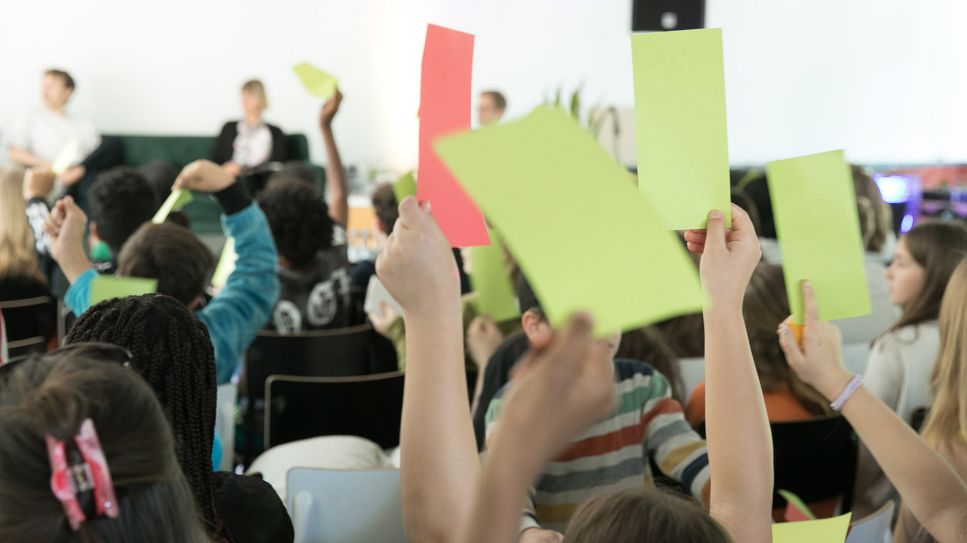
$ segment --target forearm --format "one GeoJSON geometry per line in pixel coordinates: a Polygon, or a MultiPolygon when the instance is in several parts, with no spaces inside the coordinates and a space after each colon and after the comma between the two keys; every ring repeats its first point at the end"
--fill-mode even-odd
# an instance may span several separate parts
{"type": "Polygon", "coordinates": [[[529,437],[525,435],[511,436],[501,435],[506,427],[497,431],[483,469],[483,475],[477,486],[470,518],[464,525],[460,540],[461,543],[517,542],[521,527],[521,508],[525,501],[529,489],[540,470],[542,462],[536,460],[524,450],[519,447],[511,447],[515,443],[526,443],[529,437]]]}
{"type": "MultiPolygon", "coordinates": [[[[960,529],[967,515],[967,487],[950,465],[893,412],[881,402],[865,387],[861,386],[845,403],[842,412],[874,457],[891,482],[901,495],[904,504],[933,536],[940,541],[953,541],[960,537],[960,529]]],[[[830,398],[830,391],[823,392],[830,398]]]]}
{"type": "Polygon", "coordinates": [[[12,146],[8,148],[10,159],[15,162],[25,167],[30,167],[39,166],[47,164],[43,159],[24,149],[12,146]]]}
{"type": "Polygon", "coordinates": [[[406,358],[410,361],[406,373],[401,438],[401,492],[403,513],[408,539],[412,541],[454,541],[469,514],[473,487],[479,479],[480,469],[470,417],[463,361],[463,344],[459,313],[459,300],[455,295],[450,307],[442,307],[435,314],[422,317],[408,314],[406,318],[406,358]]]}
{"type": "Polygon", "coordinates": [[[326,155],[326,190],[329,201],[329,214],[335,223],[345,226],[348,220],[348,193],[345,172],[331,127],[324,127],[321,132],[323,137],[326,155]]]}
{"type": "Polygon", "coordinates": [[[760,385],[751,354],[741,308],[712,308],[704,311],[705,343],[707,444],[712,485],[710,499],[711,514],[726,527],[736,541],[769,541],[771,537],[771,513],[773,482],[773,465],[771,435],[760,385]]]}

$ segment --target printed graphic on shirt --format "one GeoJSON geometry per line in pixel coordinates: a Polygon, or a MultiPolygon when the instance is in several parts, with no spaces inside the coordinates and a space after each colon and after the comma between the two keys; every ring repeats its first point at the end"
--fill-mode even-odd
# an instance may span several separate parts
{"type": "Polygon", "coordinates": [[[273,322],[276,330],[281,334],[290,334],[302,331],[302,316],[297,306],[289,300],[279,300],[273,313],[273,322]]]}
{"type": "Polygon", "coordinates": [[[307,304],[307,319],[312,326],[320,327],[328,325],[336,317],[340,304],[340,298],[343,305],[349,304],[349,277],[346,269],[340,269],[335,271],[329,279],[316,285],[310,293],[307,304]]]}

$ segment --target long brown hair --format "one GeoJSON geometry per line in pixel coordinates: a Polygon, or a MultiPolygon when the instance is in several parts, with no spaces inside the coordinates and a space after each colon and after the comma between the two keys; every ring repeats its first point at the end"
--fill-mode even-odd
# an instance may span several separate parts
{"type": "Polygon", "coordinates": [[[743,300],[743,313],[753,358],[763,392],[772,392],[787,386],[801,404],[814,414],[819,415],[830,413],[827,402],[819,392],[805,383],[791,370],[779,344],[776,330],[791,312],[785,291],[784,276],[781,267],[766,263],[760,263],[751,278],[743,300]]]}
{"type": "MultiPolygon", "coordinates": [[[[28,359],[10,368],[0,384],[0,487],[0,541],[37,541],[92,542],[96,541],[199,542],[206,540],[193,500],[175,457],[172,435],[160,406],[149,387],[130,369],[80,353],[63,353],[28,359]],[[62,506],[50,489],[51,469],[45,443],[45,434],[68,442],[76,435],[83,421],[89,418],[93,421],[111,474],[118,501],[119,515],[116,519],[89,516],[76,532],[71,531],[62,506]]],[[[90,499],[85,492],[78,497],[84,507],[90,499]]]]}
{"type": "Polygon", "coordinates": [[[892,228],[892,208],[884,201],[876,183],[864,168],[853,164],[851,170],[860,222],[860,228],[865,250],[876,253],[882,250],[888,239],[892,228]]]}
{"type": "Polygon", "coordinates": [[[912,229],[902,238],[907,249],[913,258],[924,270],[923,286],[915,298],[904,307],[900,319],[891,327],[890,332],[895,331],[903,327],[937,319],[945,289],[955,269],[967,255],[967,227],[960,223],[951,221],[930,221],[919,224],[912,229]]]}
{"type": "Polygon", "coordinates": [[[940,311],[939,321],[941,348],[934,370],[931,383],[934,401],[923,431],[924,438],[935,447],[956,443],[963,447],[967,447],[967,260],[963,260],[953,273],[944,295],[940,311]]]}
{"type": "Polygon", "coordinates": [[[732,543],[731,537],[705,510],[694,501],[657,489],[642,486],[602,493],[588,500],[580,506],[569,524],[565,537],[565,543],[685,543],[732,543]]]}
{"type": "Polygon", "coordinates": [[[40,269],[35,250],[35,238],[27,220],[26,211],[22,191],[24,172],[21,168],[7,171],[0,170],[0,278],[27,277],[46,283],[46,279],[40,269]]]}

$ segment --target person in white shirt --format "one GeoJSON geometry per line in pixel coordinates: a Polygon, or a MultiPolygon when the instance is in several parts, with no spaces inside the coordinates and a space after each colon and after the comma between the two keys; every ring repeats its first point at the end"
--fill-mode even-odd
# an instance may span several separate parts
{"type": "Polygon", "coordinates": [[[51,69],[46,71],[43,79],[41,96],[43,107],[24,112],[17,120],[8,137],[8,148],[10,160],[24,167],[58,168],[55,193],[60,193],[82,180],[88,172],[83,161],[101,145],[101,137],[91,122],[67,115],[66,107],[77,87],[71,75],[61,70],[51,69]]]}
{"type": "MultiPolygon", "coordinates": [[[[212,156],[212,161],[220,165],[232,175],[252,175],[258,167],[270,162],[285,162],[288,158],[285,135],[280,128],[265,122],[262,115],[268,104],[265,88],[260,80],[249,80],[241,87],[241,102],[243,113],[243,119],[226,123],[220,131],[212,156]]],[[[264,184],[263,178],[259,184],[264,184]]]]}

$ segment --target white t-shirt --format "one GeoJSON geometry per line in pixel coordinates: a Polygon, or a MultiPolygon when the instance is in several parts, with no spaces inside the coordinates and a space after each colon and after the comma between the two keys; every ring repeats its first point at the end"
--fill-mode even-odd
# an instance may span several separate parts
{"type": "Polygon", "coordinates": [[[76,142],[78,152],[75,164],[79,163],[96,149],[100,145],[101,139],[93,124],[88,121],[74,118],[42,108],[38,108],[24,113],[17,120],[6,141],[6,145],[24,149],[48,162],[54,162],[71,141],[76,142]]]}
{"type": "Polygon", "coordinates": [[[263,121],[253,126],[247,124],[244,120],[237,123],[237,135],[233,147],[234,151],[232,161],[242,166],[251,167],[261,165],[270,158],[272,147],[272,138],[270,129],[263,121]]]}
{"type": "Polygon", "coordinates": [[[873,345],[864,377],[864,382],[867,388],[909,424],[913,411],[921,407],[931,407],[933,398],[930,383],[932,374],[940,349],[940,339],[937,321],[928,321],[918,325],[906,326],[894,332],[885,335],[873,345]]]}

